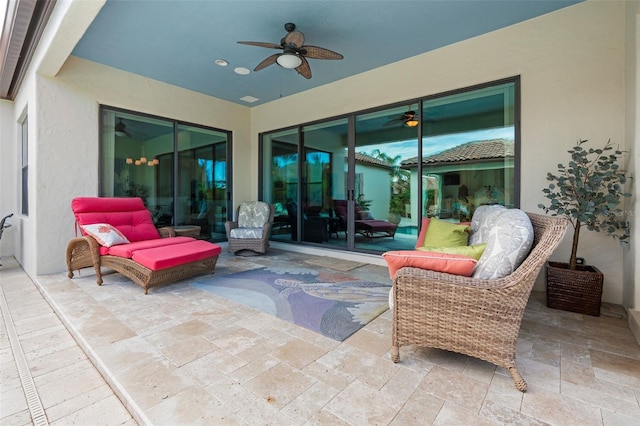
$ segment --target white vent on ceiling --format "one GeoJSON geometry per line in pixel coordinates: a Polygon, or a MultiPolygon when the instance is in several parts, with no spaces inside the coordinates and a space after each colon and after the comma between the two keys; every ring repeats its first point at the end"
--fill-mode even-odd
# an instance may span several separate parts
{"type": "Polygon", "coordinates": [[[259,99],[252,96],[247,95],[239,99],[245,102],[252,103],[258,101],[259,99]]]}

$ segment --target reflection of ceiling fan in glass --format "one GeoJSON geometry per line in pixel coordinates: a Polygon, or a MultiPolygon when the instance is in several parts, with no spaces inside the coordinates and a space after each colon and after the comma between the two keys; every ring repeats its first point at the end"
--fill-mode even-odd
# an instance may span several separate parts
{"type": "Polygon", "coordinates": [[[115,135],[121,137],[127,136],[131,138],[131,134],[127,131],[125,124],[123,123],[121,118],[117,119],[119,120],[117,124],[115,126],[115,135]]]}
{"type": "Polygon", "coordinates": [[[414,127],[418,126],[419,122],[415,111],[409,110],[402,115],[398,117],[393,118],[382,125],[385,127],[400,124],[407,127],[414,127]]]}

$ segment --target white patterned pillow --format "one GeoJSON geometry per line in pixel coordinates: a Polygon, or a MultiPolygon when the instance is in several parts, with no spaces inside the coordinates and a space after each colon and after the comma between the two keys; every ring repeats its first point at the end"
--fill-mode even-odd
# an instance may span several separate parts
{"type": "Polygon", "coordinates": [[[269,205],[267,203],[259,201],[253,202],[242,202],[239,208],[237,221],[240,228],[262,228],[269,219],[270,211],[269,205]]]}
{"type": "Polygon", "coordinates": [[[114,245],[127,244],[130,242],[118,229],[109,224],[103,223],[99,223],[95,224],[83,225],[81,227],[85,233],[95,238],[99,244],[105,247],[110,247],[114,245]]]}
{"type": "Polygon", "coordinates": [[[487,242],[488,231],[493,228],[498,218],[507,208],[502,205],[484,205],[478,207],[474,212],[471,223],[471,231],[469,239],[469,245],[475,245],[487,242]]]}
{"type": "Polygon", "coordinates": [[[475,268],[473,277],[481,279],[494,279],[504,277],[512,273],[519,266],[529,253],[533,244],[534,236],[533,228],[529,218],[525,212],[519,209],[505,209],[498,216],[494,224],[488,229],[486,241],[487,245],[475,268]]]}

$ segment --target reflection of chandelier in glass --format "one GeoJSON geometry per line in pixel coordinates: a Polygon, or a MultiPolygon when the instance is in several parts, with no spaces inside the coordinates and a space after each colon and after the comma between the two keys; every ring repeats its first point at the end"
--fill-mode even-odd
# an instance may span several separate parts
{"type": "Polygon", "coordinates": [[[144,164],[146,164],[151,167],[159,164],[159,161],[156,157],[152,160],[148,161],[148,160],[145,155],[144,150],[144,145],[142,148],[142,154],[140,158],[136,160],[130,157],[125,158],[125,163],[131,165],[129,164],[134,164],[137,166],[144,164]]]}

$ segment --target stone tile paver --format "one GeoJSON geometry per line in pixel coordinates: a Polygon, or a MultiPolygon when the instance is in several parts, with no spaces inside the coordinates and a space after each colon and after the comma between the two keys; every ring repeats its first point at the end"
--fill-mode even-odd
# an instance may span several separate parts
{"type": "MultiPolygon", "coordinates": [[[[34,284],[14,261],[4,258],[0,273],[0,286],[8,304],[29,368],[50,424],[101,424],[108,425],[163,424],[180,425],[215,424],[342,425],[537,424],[633,425],[640,416],[640,346],[633,338],[625,319],[587,316],[547,309],[543,294],[533,293],[526,311],[517,348],[519,370],[530,385],[526,394],[518,392],[504,369],[466,356],[432,348],[402,347],[400,363],[394,364],[389,359],[392,319],[391,311],[385,312],[342,343],[191,286],[189,280],[152,289],[146,297],[138,286],[118,274],[105,274],[105,285],[97,286],[91,272],[68,279],[65,274],[41,275],[34,284]]],[[[0,319],[0,424],[30,424],[32,420],[13,355],[3,315],[0,319]]],[[[267,266],[282,268],[296,262],[308,269],[308,255],[271,249],[267,255],[248,259],[222,253],[214,276],[267,266]]],[[[386,267],[367,265],[348,272],[366,279],[388,279],[386,267]]]]}

